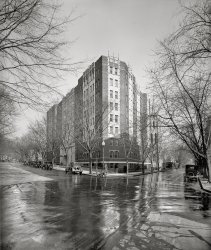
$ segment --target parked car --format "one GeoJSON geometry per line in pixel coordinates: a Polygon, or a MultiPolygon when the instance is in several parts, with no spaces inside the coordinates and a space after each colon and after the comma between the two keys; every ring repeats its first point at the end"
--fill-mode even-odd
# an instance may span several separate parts
{"type": "Polygon", "coordinates": [[[72,172],[72,174],[80,174],[81,175],[83,170],[82,169],[80,165],[77,165],[73,166],[71,170],[72,172]]]}
{"type": "Polygon", "coordinates": [[[48,161],[44,162],[44,164],[42,165],[42,169],[47,170],[52,170],[53,168],[52,162],[48,161]]]}
{"type": "Polygon", "coordinates": [[[185,165],[185,171],[184,178],[184,182],[188,182],[197,181],[198,170],[198,166],[196,165],[185,165]]]}
{"type": "Polygon", "coordinates": [[[81,175],[83,171],[80,165],[77,164],[73,166],[69,166],[65,168],[66,175],[69,171],[70,172],[73,174],[80,174],[81,175]]]}

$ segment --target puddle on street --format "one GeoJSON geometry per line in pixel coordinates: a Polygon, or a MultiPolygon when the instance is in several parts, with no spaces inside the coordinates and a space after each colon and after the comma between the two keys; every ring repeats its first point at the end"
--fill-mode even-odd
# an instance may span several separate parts
{"type": "Polygon", "coordinates": [[[10,249],[20,249],[27,244],[31,244],[39,249],[44,246],[48,249],[72,249],[89,249],[103,241],[110,235],[118,230],[124,234],[128,232],[132,226],[144,221],[149,211],[181,214],[188,217],[192,214],[194,220],[203,220],[206,211],[206,219],[210,217],[211,201],[204,210],[200,194],[195,193],[189,188],[184,186],[182,175],[175,180],[173,173],[160,173],[156,174],[130,178],[99,178],[87,176],[72,175],[66,176],[61,180],[61,173],[59,180],[21,184],[21,190],[17,188],[12,192],[8,189],[3,190],[3,212],[2,216],[3,220],[1,227],[3,231],[3,245],[7,244],[11,245],[10,249]]]}

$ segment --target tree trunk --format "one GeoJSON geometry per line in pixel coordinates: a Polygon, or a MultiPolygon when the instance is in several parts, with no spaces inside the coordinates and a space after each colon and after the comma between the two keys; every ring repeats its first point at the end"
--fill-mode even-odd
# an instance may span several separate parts
{"type": "Polygon", "coordinates": [[[203,177],[208,178],[209,178],[209,171],[207,159],[203,157],[199,156],[196,160],[196,163],[198,167],[199,165],[199,170],[202,172],[203,176],[203,177]]]}
{"type": "Polygon", "coordinates": [[[211,174],[210,176],[211,172],[211,154],[209,159],[209,155],[208,158],[208,179],[211,184],[211,174]]]}
{"type": "Polygon", "coordinates": [[[144,176],[145,172],[145,168],[143,160],[142,162],[142,166],[141,164],[142,168],[142,173],[144,176]]]}
{"type": "Polygon", "coordinates": [[[129,172],[129,166],[128,157],[127,160],[127,169],[126,167],[127,171],[127,176],[129,172]]]}
{"type": "Polygon", "coordinates": [[[89,156],[89,173],[92,174],[92,153],[90,151],[89,156]]]}
{"type": "Polygon", "coordinates": [[[66,162],[66,167],[68,167],[68,154],[67,152],[65,156],[66,162]]]}

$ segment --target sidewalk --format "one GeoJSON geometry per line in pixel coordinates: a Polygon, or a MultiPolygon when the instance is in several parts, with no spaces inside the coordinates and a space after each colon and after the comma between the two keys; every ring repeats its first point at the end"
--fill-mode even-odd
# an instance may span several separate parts
{"type": "Polygon", "coordinates": [[[65,171],[65,166],[55,165],[54,164],[53,169],[63,171],[65,171]]]}
{"type": "MultiPolygon", "coordinates": [[[[141,172],[129,172],[128,175],[125,173],[114,173],[108,172],[106,176],[107,177],[117,177],[117,176],[121,177],[134,176],[139,176],[144,174],[141,172]]],[[[89,170],[83,168],[83,170],[82,174],[85,175],[95,176],[97,175],[96,170],[93,170],[91,175],[89,172],[89,170]]],[[[53,169],[61,171],[65,171],[65,166],[55,165],[54,164],[53,169]]],[[[151,174],[151,171],[145,171],[144,175],[149,174],[151,174]]],[[[99,175],[101,172],[101,170],[99,170],[98,173],[99,175]]],[[[154,171],[155,174],[158,171],[154,171]]]]}
{"type": "MultiPolygon", "coordinates": [[[[129,176],[130,177],[135,176],[139,176],[144,174],[141,172],[129,172],[128,175],[125,173],[114,173],[108,172],[106,176],[107,177],[117,177],[117,176],[121,177],[125,177],[129,176]]],[[[95,176],[97,175],[96,171],[92,171],[92,174],[89,173],[89,170],[83,170],[83,173],[82,174],[86,175],[95,176]]],[[[149,174],[151,174],[151,172],[147,171],[146,170],[144,175],[149,174]]],[[[100,172],[102,171],[98,171],[98,174],[102,173],[100,172]]]]}

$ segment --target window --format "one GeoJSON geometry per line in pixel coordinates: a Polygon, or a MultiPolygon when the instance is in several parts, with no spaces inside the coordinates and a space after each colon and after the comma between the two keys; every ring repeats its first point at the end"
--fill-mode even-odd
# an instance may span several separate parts
{"type": "Polygon", "coordinates": [[[118,146],[118,140],[115,140],[115,146],[118,146]]]}
{"type": "Polygon", "coordinates": [[[110,90],[110,98],[113,98],[113,92],[114,91],[110,90]]]}
{"type": "Polygon", "coordinates": [[[118,80],[115,80],[115,87],[118,87],[118,80]]]}
{"type": "Polygon", "coordinates": [[[118,111],[118,103],[115,103],[115,110],[118,111]]]}
{"type": "Polygon", "coordinates": [[[113,110],[113,102],[110,102],[110,110],[113,110]]]}
{"type": "Polygon", "coordinates": [[[115,115],[115,122],[118,123],[118,115],[115,115]]]}
{"type": "Polygon", "coordinates": [[[119,74],[118,73],[118,69],[116,67],[115,69],[115,75],[119,74]]]}
{"type": "Polygon", "coordinates": [[[110,158],[113,158],[113,151],[109,151],[110,158]]]}
{"type": "Polygon", "coordinates": [[[115,134],[118,134],[118,127],[115,127],[115,134]]]}
{"type": "Polygon", "coordinates": [[[110,66],[110,74],[114,73],[113,72],[113,68],[114,67],[110,66]]]}
{"type": "Polygon", "coordinates": [[[114,151],[114,158],[119,158],[119,151],[114,151]]]}
{"type": "Polygon", "coordinates": [[[119,92],[115,91],[115,99],[118,99],[118,93],[119,92]]]}
{"type": "Polygon", "coordinates": [[[114,79],[110,78],[110,86],[113,86],[113,80],[114,79]]]}
{"type": "Polygon", "coordinates": [[[110,126],[110,133],[113,134],[113,126],[110,126]]]}
{"type": "Polygon", "coordinates": [[[113,140],[111,138],[110,142],[110,146],[113,146],[113,140]]]}
{"type": "Polygon", "coordinates": [[[113,122],[113,114],[110,114],[110,122],[113,122]]]}

